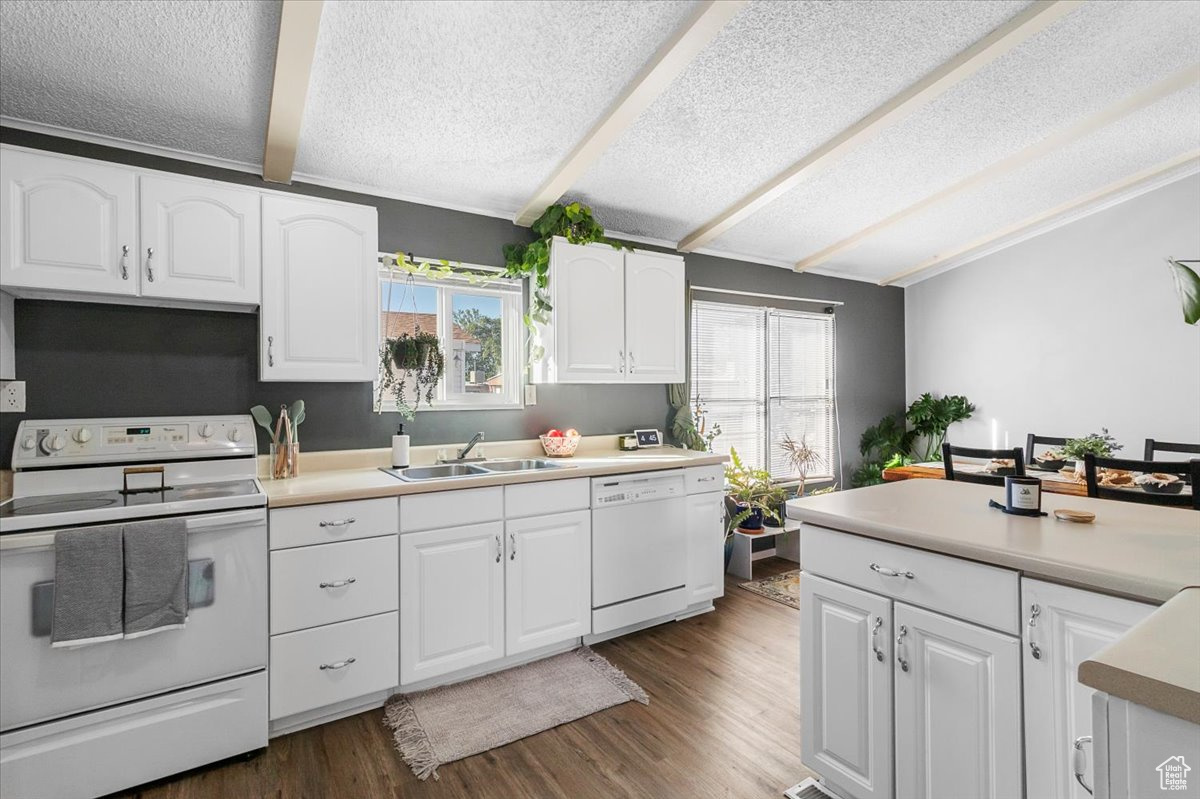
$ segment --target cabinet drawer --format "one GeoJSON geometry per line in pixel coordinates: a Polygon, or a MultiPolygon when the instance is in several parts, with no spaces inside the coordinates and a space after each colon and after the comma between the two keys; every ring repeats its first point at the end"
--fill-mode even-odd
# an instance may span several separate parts
{"type": "Polygon", "coordinates": [[[689,467],[684,470],[685,488],[687,494],[695,494],[716,491],[722,491],[724,487],[724,465],[710,465],[709,466],[689,467]]]}
{"type": "Polygon", "coordinates": [[[270,546],[272,550],[384,535],[398,533],[399,525],[398,499],[385,498],[322,504],[270,510],[270,546]]]}
{"type": "Polygon", "coordinates": [[[405,533],[425,530],[446,528],[499,520],[503,519],[503,487],[491,487],[477,489],[457,490],[403,497],[400,504],[400,531],[405,533]]]}
{"type": "Polygon", "coordinates": [[[805,524],[801,533],[801,559],[805,570],[840,582],[1014,634],[1019,632],[1019,585],[1017,572],[805,524]]]}
{"type": "Polygon", "coordinates": [[[270,633],[277,634],[396,610],[398,606],[398,576],[399,564],[397,535],[278,551],[271,553],[270,613],[270,633]]]}
{"type": "Polygon", "coordinates": [[[389,689],[398,684],[398,613],[392,612],[362,619],[272,637],[270,644],[270,719],[274,720],[389,689]]]}
{"type": "Polygon", "coordinates": [[[542,515],[586,509],[590,507],[590,482],[587,477],[574,479],[542,482],[509,486],[504,487],[505,518],[515,518],[542,515]]]}

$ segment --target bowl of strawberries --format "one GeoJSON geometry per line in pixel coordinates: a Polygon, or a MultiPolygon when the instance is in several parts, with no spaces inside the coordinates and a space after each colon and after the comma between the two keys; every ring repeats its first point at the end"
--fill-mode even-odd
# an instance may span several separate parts
{"type": "Polygon", "coordinates": [[[550,457],[569,457],[573,456],[581,439],[580,433],[575,428],[570,428],[564,431],[555,428],[539,436],[545,454],[550,457]]]}

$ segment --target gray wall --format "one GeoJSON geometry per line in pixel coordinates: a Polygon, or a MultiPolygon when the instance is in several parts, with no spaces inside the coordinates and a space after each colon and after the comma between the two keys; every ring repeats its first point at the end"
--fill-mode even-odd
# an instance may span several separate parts
{"type": "MultiPolygon", "coordinates": [[[[144,415],[244,413],[252,404],[276,405],[303,397],[308,409],[301,442],[306,451],[387,446],[399,416],[373,414],[370,384],[308,383],[265,383],[257,381],[257,316],[248,314],[27,300],[17,300],[15,314],[17,377],[27,382],[27,415],[0,415],[0,463],[8,466],[18,419],[144,415]]],[[[695,284],[846,301],[838,313],[840,404],[847,465],[855,461],[860,431],[884,414],[901,409],[904,397],[903,291],[701,255],[687,255],[687,274],[695,284]]],[[[504,220],[310,185],[278,186],[247,174],[0,127],[1,142],[243,184],[372,205],[378,209],[380,248],[482,264],[502,264],[502,244],[530,239],[531,233],[504,220]]],[[[606,386],[538,386],[538,404],[522,410],[421,412],[407,428],[417,444],[461,441],[481,429],[493,440],[529,438],[551,427],[574,427],[586,434],[613,434],[639,427],[666,427],[671,413],[664,387],[656,385],[606,386]]]]}
{"type": "Polygon", "coordinates": [[[968,446],[1024,446],[1026,433],[1076,437],[1106,427],[1125,447],[1124,456],[1141,458],[1143,439],[1200,442],[1200,326],[1186,326],[1164,256],[1200,259],[1200,175],[1175,182],[910,287],[906,292],[907,395],[911,399],[925,390],[966,394],[979,408],[974,417],[951,430],[951,439],[968,446]]]}

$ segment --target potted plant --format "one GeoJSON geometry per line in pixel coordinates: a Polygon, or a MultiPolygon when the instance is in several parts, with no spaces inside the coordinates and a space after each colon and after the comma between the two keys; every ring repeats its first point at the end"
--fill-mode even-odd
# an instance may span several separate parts
{"type": "Polygon", "coordinates": [[[383,396],[389,393],[393,398],[399,412],[411,421],[423,398],[427,405],[432,405],[434,392],[444,373],[445,363],[439,340],[435,334],[421,331],[418,326],[414,334],[402,333],[399,337],[386,339],[380,349],[380,373],[377,409],[381,409],[383,396]],[[409,377],[414,381],[415,390],[411,395],[415,398],[410,405],[409,377]]]}
{"type": "Polygon", "coordinates": [[[1061,451],[1064,458],[1075,461],[1074,465],[1076,476],[1081,477],[1084,472],[1084,459],[1087,454],[1091,454],[1097,457],[1108,457],[1123,448],[1109,433],[1107,428],[1101,428],[1101,433],[1092,433],[1082,438],[1068,439],[1061,451]]]}
{"type": "Polygon", "coordinates": [[[727,501],[732,506],[727,527],[727,538],[736,529],[746,532],[760,532],[766,519],[781,521],[777,511],[781,490],[772,484],[769,472],[744,465],[735,449],[730,448],[730,463],[726,467],[727,501]]]}
{"type": "Polygon", "coordinates": [[[802,436],[798,442],[785,433],[780,445],[784,452],[793,472],[799,475],[799,482],[796,489],[796,498],[804,496],[808,474],[812,470],[819,467],[824,463],[824,459],[820,453],[807,444],[806,436],[802,436]]]}

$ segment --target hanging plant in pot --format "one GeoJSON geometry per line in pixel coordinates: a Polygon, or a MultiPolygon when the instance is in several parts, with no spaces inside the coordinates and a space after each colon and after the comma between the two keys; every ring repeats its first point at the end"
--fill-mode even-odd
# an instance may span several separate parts
{"type": "Polygon", "coordinates": [[[421,331],[418,325],[413,335],[405,332],[394,338],[386,338],[380,349],[380,376],[376,407],[380,410],[384,396],[391,396],[395,402],[397,410],[407,419],[412,420],[422,400],[431,407],[436,388],[444,374],[445,364],[439,341],[435,334],[421,331]]]}

